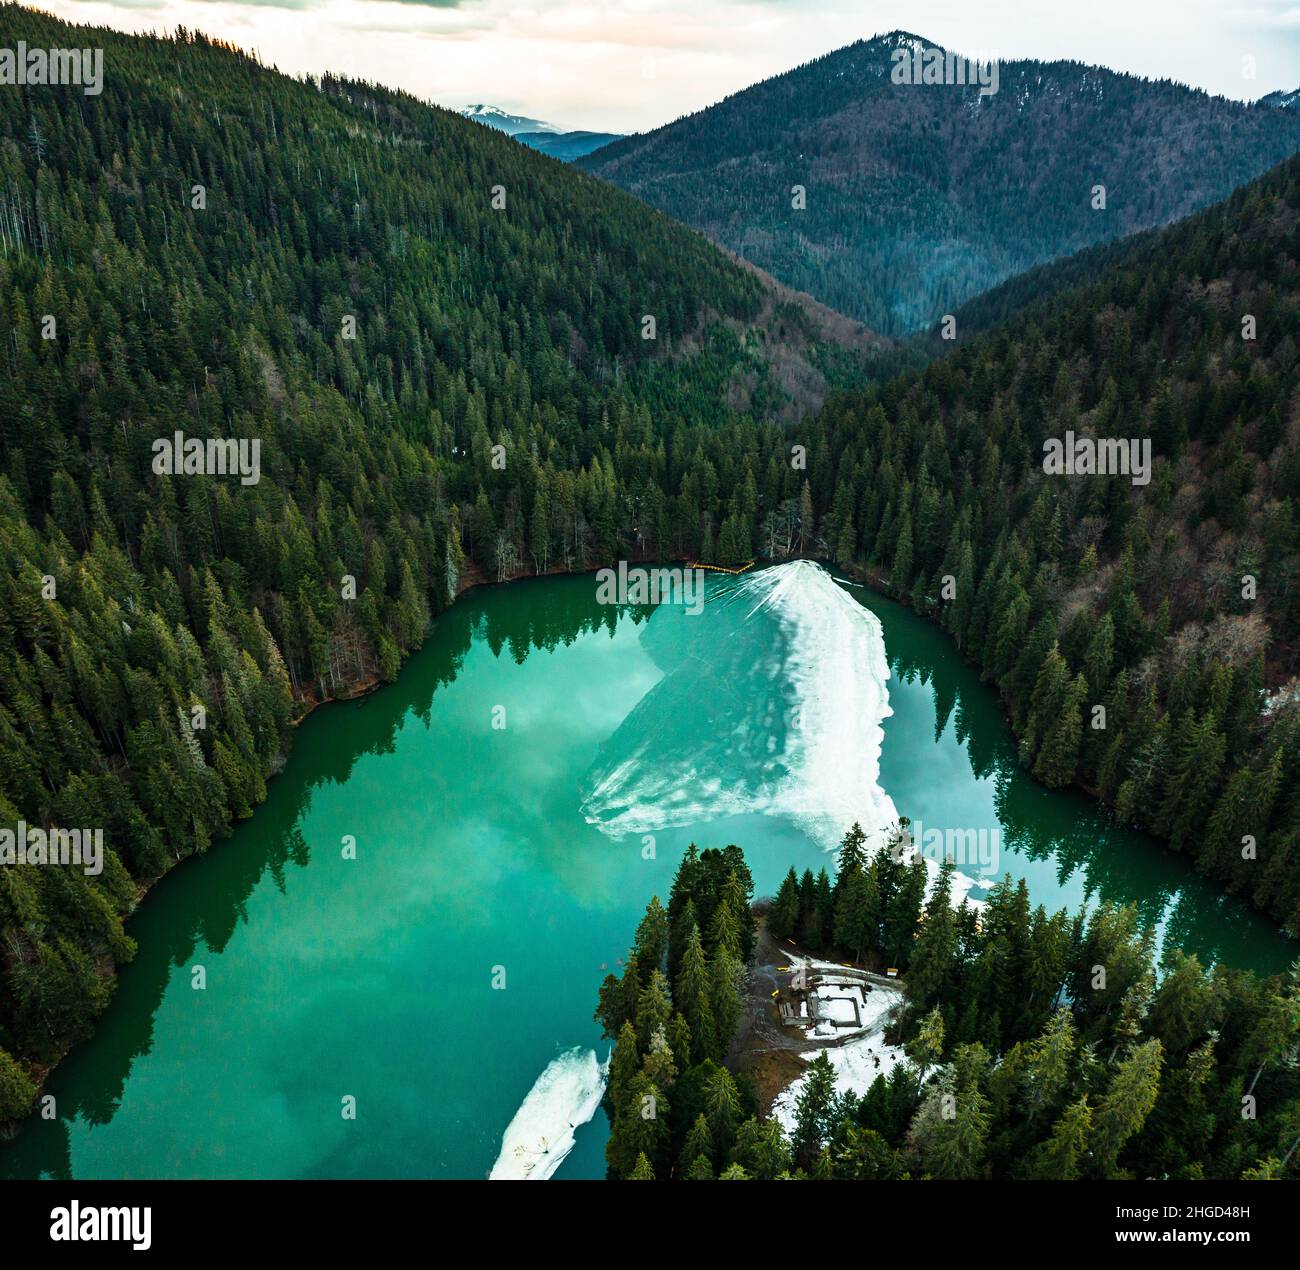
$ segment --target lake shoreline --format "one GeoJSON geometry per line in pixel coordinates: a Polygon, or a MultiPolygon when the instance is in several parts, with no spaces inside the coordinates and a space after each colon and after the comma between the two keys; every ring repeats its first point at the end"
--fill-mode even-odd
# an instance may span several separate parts
{"type": "MultiPolygon", "coordinates": [[[[942,636],[947,649],[977,674],[998,701],[998,711],[1011,736],[1016,736],[1001,692],[983,676],[982,668],[962,651],[936,620],[913,609],[906,597],[894,593],[885,578],[860,565],[847,566],[808,556],[789,559],[807,559],[824,567],[834,577],[846,578],[907,610],[942,636]]],[[[467,569],[458,581],[455,600],[431,621],[429,629],[463,597],[480,588],[495,588],[530,579],[580,577],[611,566],[597,564],[581,568],[553,567],[541,572],[523,568],[502,579],[487,578],[479,568],[467,569]]],[[[92,1028],[90,1034],[61,1049],[57,1057],[49,1063],[23,1068],[36,1090],[32,1109],[20,1120],[0,1123],[0,1141],[12,1140],[31,1117],[51,1075],[79,1046],[93,1039],[98,1029],[92,1028]]],[[[362,703],[386,684],[373,674],[353,683],[343,685],[339,694],[323,698],[299,698],[305,709],[292,723],[295,730],[324,704],[362,703]]],[[[123,924],[127,929],[157,884],[175,873],[178,867],[203,853],[193,851],[175,860],[165,871],[137,888],[136,899],[123,924]]],[[[292,742],[265,777],[268,784],[283,771],[292,750],[292,742]]],[[[1167,843],[1147,833],[1146,837],[1166,854],[1191,868],[1190,862],[1170,849],[1167,843]]],[[[1248,908],[1284,936],[1295,938],[1287,930],[1247,901],[1248,908]]],[[[1095,792],[1073,782],[1072,787],[1090,802],[1109,810],[1095,792]]],[[[659,559],[634,561],[646,567],[685,565],[688,561],[659,559]]],[[[118,976],[115,969],[106,979],[110,984],[110,1001],[116,992],[118,976]]],[[[788,561],[763,559],[756,562],[758,569],[788,561]]],[[[413,652],[420,651],[414,648],[402,656],[403,668],[413,652]]]]}
{"type": "MultiPolygon", "coordinates": [[[[495,580],[485,576],[477,566],[465,572],[458,580],[456,594],[450,604],[431,620],[426,632],[465,596],[478,589],[502,587],[514,582],[553,577],[575,577],[596,572],[611,565],[593,565],[582,569],[552,568],[540,573],[522,569],[503,579],[495,580]]],[[[89,1034],[62,1047],[55,1058],[47,1063],[20,1066],[35,1089],[31,1110],[19,1120],[0,1121],[0,1144],[15,1140],[25,1123],[37,1114],[37,1107],[51,1076],[78,1047],[93,1041],[97,1028],[92,1028],[89,1034]]],[[[346,684],[339,694],[318,698],[313,694],[296,697],[295,704],[305,707],[292,723],[295,734],[302,724],[325,706],[360,703],[387,685],[375,672],[360,680],[346,684]]],[[[163,872],[135,887],[135,899],[129,912],[123,917],[123,928],[129,936],[130,924],[159,883],[173,876],[182,865],[202,858],[207,852],[191,851],[173,861],[163,872]]],[[[292,751],[292,745],[278,756],[274,768],[263,774],[267,785],[282,773],[292,751]]],[[[117,990],[118,974],[115,966],[103,979],[109,984],[108,1008],[117,990]]],[[[418,649],[411,649],[402,654],[399,671],[418,649]]],[[[685,564],[684,560],[654,563],[685,564]]],[[[253,819],[255,808],[243,821],[253,819]]],[[[635,562],[650,564],[648,560],[635,562]]]]}

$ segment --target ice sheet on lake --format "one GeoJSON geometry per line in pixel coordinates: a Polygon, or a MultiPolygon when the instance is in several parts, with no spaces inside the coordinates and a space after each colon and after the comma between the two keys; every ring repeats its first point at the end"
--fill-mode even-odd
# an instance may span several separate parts
{"type": "MultiPolygon", "coordinates": [[[[900,814],[879,780],[884,719],[891,715],[887,682],[890,676],[881,623],[822,567],[810,561],[795,561],[720,581],[712,578],[701,616],[669,612],[646,626],[642,641],[664,674],[603,746],[583,782],[584,817],[611,837],[635,836],[703,824],[743,813],[788,817],[826,850],[837,847],[846,829],[857,820],[868,833],[868,848],[881,846],[900,814]]],[[[967,893],[987,883],[958,871],[952,879],[952,901],[983,908],[983,901],[967,893]]],[[[927,853],[924,862],[933,885],[940,862],[927,853]]]]}
{"type": "Polygon", "coordinates": [[[550,1178],[574,1147],[574,1130],[592,1119],[603,1097],[609,1062],[601,1063],[592,1048],[574,1047],[550,1062],[529,1092],[504,1133],[500,1154],[490,1173],[489,1180],[544,1180],[550,1178]]]}
{"type": "MultiPolygon", "coordinates": [[[[667,615],[676,623],[660,627],[678,641],[676,649],[656,651],[666,673],[603,747],[584,783],[583,814],[609,836],[639,835],[749,813],[787,816],[824,847],[833,848],[854,820],[874,835],[897,822],[898,812],[878,781],[883,719],[890,714],[887,685],[889,672],[880,622],[814,562],[794,561],[712,585],[702,616],[667,615]]],[[[656,639],[656,622],[649,623],[646,639],[656,639]]]]}

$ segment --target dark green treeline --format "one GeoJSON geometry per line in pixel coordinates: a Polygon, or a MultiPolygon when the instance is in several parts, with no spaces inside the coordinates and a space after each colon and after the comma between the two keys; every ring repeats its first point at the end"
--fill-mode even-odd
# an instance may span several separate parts
{"type": "MultiPolygon", "coordinates": [[[[716,1014],[705,1016],[704,970],[695,969],[670,992],[669,919],[652,899],[621,979],[607,979],[597,1015],[616,1036],[609,1090],[613,1128],[608,1150],[611,1176],[633,1180],[1226,1178],[1300,1178],[1300,1076],[1291,1057],[1300,1035],[1300,968],[1267,979],[1221,967],[1208,970],[1174,947],[1155,965],[1152,933],[1141,929],[1135,908],[1104,904],[1076,915],[1030,908],[1026,885],[1006,877],[981,909],[951,905],[952,861],[944,862],[927,898],[923,866],[899,839],[870,856],[856,824],[845,836],[835,880],[788,877],[765,913],[773,937],[799,930],[804,949],[869,965],[902,964],[904,997],[884,1037],[907,1056],[861,1094],[837,1091],[834,1069],[824,1051],[806,1068],[789,1136],[775,1119],[759,1119],[751,1077],[719,1067],[712,1027],[727,1034],[734,998],[718,993],[716,1014]],[[698,1017],[688,1025],[679,1010],[698,1001],[698,1017]]],[[[738,848],[696,854],[692,846],[674,883],[673,899],[685,913],[704,876],[744,860],[738,848]]],[[[687,937],[677,944],[707,969],[709,951],[691,914],[687,937]]]]}

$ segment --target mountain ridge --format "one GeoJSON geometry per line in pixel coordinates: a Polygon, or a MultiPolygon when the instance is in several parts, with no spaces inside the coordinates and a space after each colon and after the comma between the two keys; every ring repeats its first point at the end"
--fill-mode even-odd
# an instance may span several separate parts
{"type": "Polygon", "coordinates": [[[1292,90],[1278,90],[1259,99],[1260,103],[1279,109],[1293,109],[1300,105],[1300,88],[1292,90]]]}
{"type": "Polygon", "coordinates": [[[1046,785],[1077,785],[1113,808],[1119,819],[1166,841],[1206,875],[1300,935],[1300,358],[1300,161],[1297,154],[1202,212],[1060,265],[1044,265],[1041,294],[1025,303],[1012,296],[1003,316],[919,370],[828,401],[817,419],[810,450],[821,550],[940,624],[1002,694],[1025,766],[1046,785]],[[1049,445],[1071,435],[1089,447],[1108,437],[1147,442],[1151,461],[1146,483],[1104,470],[1066,477],[1048,466],[1049,445]]]}
{"type": "Polygon", "coordinates": [[[614,141],[621,139],[622,134],[606,133],[587,130],[565,130],[556,125],[524,116],[511,114],[498,107],[485,104],[466,106],[458,112],[463,117],[505,133],[522,144],[565,162],[570,162],[614,141]]]}
{"type": "Polygon", "coordinates": [[[478,103],[461,108],[457,113],[470,120],[496,129],[512,136],[522,132],[533,132],[549,134],[561,134],[564,130],[551,123],[526,116],[513,114],[493,105],[485,103],[478,103]]]}
{"type": "Polygon", "coordinates": [[[612,143],[578,162],[578,167],[625,187],[785,281],[888,335],[920,328],[990,287],[1039,263],[1177,219],[1209,204],[1300,148],[1300,126],[1287,112],[1236,102],[1166,80],[1150,80],[1077,62],[1001,61],[997,93],[984,96],[973,85],[893,85],[891,53],[908,44],[932,45],[907,32],[897,31],[833,51],[656,129],[612,143]],[[1106,186],[1105,208],[1092,207],[1096,185],[1106,186]],[[803,207],[793,205],[799,186],[805,191],[803,207]]]}
{"type": "Polygon", "coordinates": [[[570,163],[622,138],[622,134],[615,134],[577,130],[571,132],[549,133],[538,133],[522,132],[514,134],[515,140],[550,156],[570,163]]]}

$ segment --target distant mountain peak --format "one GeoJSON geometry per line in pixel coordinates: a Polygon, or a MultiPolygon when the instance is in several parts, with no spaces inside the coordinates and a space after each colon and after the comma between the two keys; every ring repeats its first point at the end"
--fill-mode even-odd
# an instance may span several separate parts
{"type": "Polygon", "coordinates": [[[1300,108],[1300,88],[1289,91],[1279,90],[1268,94],[1259,99],[1261,104],[1280,109],[1293,109],[1300,108]]]}
{"type": "Polygon", "coordinates": [[[949,50],[901,28],[825,54],[655,130],[603,146],[577,163],[689,224],[792,287],[886,335],[917,330],[978,293],[1037,264],[1185,216],[1228,194],[1300,148],[1300,98],[1284,92],[1263,100],[1289,109],[1263,110],[1166,80],[1157,81],[1075,61],[1002,60],[989,85],[949,73],[948,53],[970,59],[975,50],[949,50]],[[890,64],[900,53],[941,48],[945,71],[928,92],[922,80],[895,81],[890,64]],[[1104,181],[1111,198],[1104,217],[1092,205],[1092,187],[1104,181]],[[792,203],[790,193],[805,190],[807,203],[792,203]]]}
{"type": "Polygon", "coordinates": [[[479,103],[464,107],[459,112],[462,116],[512,135],[523,132],[536,133],[560,133],[564,130],[553,124],[527,116],[513,114],[494,105],[486,103],[479,103]]]}
{"type": "Polygon", "coordinates": [[[873,37],[867,44],[877,44],[893,48],[909,46],[914,47],[934,47],[933,43],[912,33],[897,29],[886,34],[873,37]]]}

